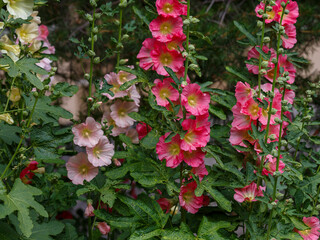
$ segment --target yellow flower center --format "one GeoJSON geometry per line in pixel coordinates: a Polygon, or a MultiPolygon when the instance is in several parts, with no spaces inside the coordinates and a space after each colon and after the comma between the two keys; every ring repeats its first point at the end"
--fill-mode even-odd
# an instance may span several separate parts
{"type": "Polygon", "coordinates": [[[82,136],[86,138],[88,138],[90,135],[91,131],[88,129],[84,129],[82,133],[82,136]]]}
{"type": "Polygon", "coordinates": [[[127,81],[127,74],[123,73],[119,74],[119,79],[121,83],[123,83],[127,81]]]}
{"type": "Polygon", "coordinates": [[[101,152],[100,148],[97,147],[93,149],[93,153],[95,157],[99,158],[99,156],[101,152]]]}
{"type": "Polygon", "coordinates": [[[179,154],[180,152],[180,148],[179,144],[175,143],[173,144],[171,144],[169,148],[169,151],[171,155],[175,156],[179,154]]]}
{"type": "Polygon", "coordinates": [[[79,170],[82,175],[86,175],[88,173],[88,169],[89,170],[87,165],[83,165],[79,167],[79,170]]]}
{"type": "Polygon", "coordinates": [[[269,20],[274,19],[276,13],[274,12],[276,11],[270,11],[272,12],[268,12],[268,18],[269,20]]]}
{"type": "Polygon", "coordinates": [[[186,192],[183,196],[184,201],[187,203],[189,203],[190,199],[194,198],[193,197],[193,193],[189,191],[190,192],[186,192]]]}
{"type": "Polygon", "coordinates": [[[126,113],[125,109],[119,109],[118,111],[118,115],[121,117],[123,117],[127,114],[126,113]]]}
{"type": "Polygon", "coordinates": [[[165,53],[161,55],[160,58],[160,62],[165,66],[169,65],[170,63],[171,65],[172,60],[173,60],[171,55],[169,53],[165,53]]]}
{"type": "Polygon", "coordinates": [[[195,134],[192,132],[188,132],[190,133],[187,133],[184,137],[185,142],[190,143],[194,140],[194,138],[195,134]]]}
{"type": "Polygon", "coordinates": [[[166,13],[171,13],[173,11],[173,7],[170,3],[166,3],[163,8],[163,11],[166,13]]]}
{"type": "Polygon", "coordinates": [[[188,96],[188,103],[191,107],[195,107],[197,103],[197,96],[195,95],[192,95],[188,96]]]}
{"type": "Polygon", "coordinates": [[[171,33],[172,28],[172,24],[168,22],[165,22],[161,24],[160,28],[160,32],[165,35],[171,33]]]}
{"type": "Polygon", "coordinates": [[[170,92],[168,88],[162,88],[159,93],[160,97],[160,98],[165,99],[169,97],[170,96],[170,92]]]}
{"type": "Polygon", "coordinates": [[[249,109],[250,113],[254,116],[256,116],[257,115],[259,111],[259,107],[258,104],[252,104],[249,109]]]}
{"type": "Polygon", "coordinates": [[[178,45],[176,41],[172,41],[172,42],[167,43],[167,48],[170,50],[178,50],[178,45]]]}

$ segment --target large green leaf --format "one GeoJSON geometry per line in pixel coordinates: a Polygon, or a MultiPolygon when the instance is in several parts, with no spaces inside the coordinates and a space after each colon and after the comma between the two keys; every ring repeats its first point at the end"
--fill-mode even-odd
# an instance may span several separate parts
{"type": "Polygon", "coordinates": [[[13,143],[17,143],[20,141],[20,137],[18,135],[22,132],[21,128],[20,128],[16,126],[11,126],[3,122],[0,122],[0,139],[4,141],[5,143],[10,145],[13,143]]]}
{"type": "Polygon", "coordinates": [[[32,208],[36,210],[40,215],[44,217],[48,217],[48,214],[42,205],[35,201],[33,196],[41,195],[42,191],[41,190],[26,184],[22,183],[20,179],[16,179],[13,187],[9,194],[4,193],[0,195],[0,199],[5,203],[2,205],[0,205],[0,219],[5,217],[16,211],[18,212],[18,219],[20,223],[20,228],[23,234],[28,237],[32,234],[33,224],[32,220],[29,215],[29,209],[32,208]]]}
{"type": "Polygon", "coordinates": [[[196,239],[192,232],[189,228],[185,223],[182,223],[180,227],[180,228],[167,229],[163,231],[162,235],[162,239],[165,240],[192,240],[196,239]]]}
{"type": "Polygon", "coordinates": [[[234,226],[231,222],[227,221],[211,221],[205,216],[204,216],[200,224],[198,231],[198,237],[205,240],[228,240],[229,238],[224,236],[220,233],[219,232],[220,229],[227,229],[232,231],[237,225],[235,224],[234,226]]]}
{"type": "Polygon", "coordinates": [[[152,130],[141,140],[141,144],[144,148],[149,149],[153,149],[157,146],[156,145],[159,141],[160,136],[156,130],[152,130]]]}
{"type": "Polygon", "coordinates": [[[51,237],[51,236],[55,236],[59,234],[63,231],[64,227],[64,224],[58,221],[51,221],[47,223],[37,224],[39,223],[34,223],[34,227],[32,230],[32,235],[30,236],[30,240],[51,240],[56,239],[51,237]]]}

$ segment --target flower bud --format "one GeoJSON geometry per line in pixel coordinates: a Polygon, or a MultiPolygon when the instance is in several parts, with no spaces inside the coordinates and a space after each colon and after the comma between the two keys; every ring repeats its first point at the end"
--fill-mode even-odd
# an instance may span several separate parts
{"type": "Polygon", "coordinates": [[[99,64],[100,62],[100,57],[95,57],[93,61],[95,64],[99,64]]]}
{"type": "Polygon", "coordinates": [[[129,39],[129,35],[128,34],[124,34],[122,37],[122,40],[125,41],[128,39],[129,39]]]}
{"type": "Polygon", "coordinates": [[[310,97],[309,97],[305,100],[310,103],[314,100],[310,97]]]}
{"type": "Polygon", "coordinates": [[[49,85],[45,85],[44,88],[44,90],[49,90],[50,86],[49,88],[49,85]]]}
{"type": "Polygon", "coordinates": [[[279,30],[282,31],[285,29],[284,26],[279,26],[279,30]]]}
{"type": "Polygon", "coordinates": [[[265,43],[269,43],[270,41],[270,37],[264,37],[263,42],[265,43]]]}
{"type": "Polygon", "coordinates": [[[122,8],[127,7],[128,3],[127,4],[127,0],[121,0],[119,6],[120,7],[122,8]]]}
{"type": "Polygon", "coordinates": [[[289,111],[289,107],[287,106],[282,106],[282,111],[284,112],[289,111]]]}
{"type": "Polygon", "coordinates": [[[39,168],[35,169],[37,170],[33,170],[33,172],[41,174],[44,174],[45,172],[45,168],[43,167],[41,167],[39,168]]]}
{"type": "Polygon", "coordinates": [[[182,51],[182,57],[185,58],[189,55],[188,54],[185,50],[183,53],[182,51]]]}
{"type": "Polygon", "coordinates": [[[189,25],[190,24],[190,20],[189,19],[185,19],[183,22],[184,25],[189,25]]]}
{"type": "Polygon", "coordinates": [[[272,98],[274,98],[275,94],[275,93],[270,91],[269,93],[268,91],[268,96],[272,98]]]}
{"type": "Polygon", "coordinates": [[[85,19],[89,21],[90,22],[92,22],[93,21],[93,17],[89,14],[85,14],[85,19]]]}
{"type": "Polygon", "coordinates": [[[200,22],[200,20],[194,17],[191,17],[190,19],[191,23],[196,24],[196,23],[200,22]]]}
{"type": "Polygon", "coordinates": [[[39,93],[38,95],[38,92],[33,92],[33,96],[36,97],[38,97],[39,93]]]}
{"type": "Polygon", "coordinates": [[[267,68],[269,64],[269,62],[267,61],[263,61],[261,65],[263,68],[267,68]]]}
{"type": "Polygon", "coordinates": [[[291,12],[287,9],[286,8],[284,13],[286,14],[289,14],[291,12]]]}
{"type": "Polygon", "coordinates": [[[93,102],[93,98],[92,97],[88,97],[87,100],[89,102],[93,102]]]}
{"type": "Polygon", "coordinates": [[[319,203],[316,207],[316,210],[319,211],[320,211],[320,205],[319,203]]]}
{"type": "Polygon", "coordinates": [[[281,6],[284,7],[286,6],[286,2],[281,2],[281,6]]]}
{"type": "Polygon", "coordinates": [[[263,15],[264,14],[264,10],[263,9],[259,9],[258,12],[259,15],[263,15]]]}
{"type": "Polygon", "coordinates": [[[96,19],[100,19],[102,15],[101,13],[95,13],[95,17],[96,19]]]}
{"type": "Polygon", "coordinates": [[[23,111],[23,115],[24,117],[28,116],[28,112],[27,111],[23,111]]]}
{"type": "Polygon", "coordinates": [[[271,152],[271,155],[275,157],[279,156],[278,155],[278,151],[275,149],[274,148],[271,152]]]}
{"type": "Polygon", "coordinates": [[[118,43],[116,47],[116,48],[118,51],[123,49],[124,47],[122,43],[118,43]]]}
{"type": "Polygon", "coordinates": [[[85,79],[88,80],[90,79],[90,74],[86,73],[84,76],[85,79]]]}
{"type": "Polygon", "coordinates": [[[123,65],[127,63],[128,61],[128,59],[121,59],[119,62],[120,65],[123,65]]]}
{"type": "Polygon", "coordinates": [[[282,54],[284,53],[284,49],[283,48],[279,48],[279,53],[282,54]]]}
{"type": "Polygon", "coordinates": [[[191,70],[195,70],[196,69],[200,67],[196,64],[190,64],[189,67],[191,70]]]}
{"type": "Polygon", "coordinates": [[[276,198],[278,199],[282,199],[284,196],[284,194],[279,192],[276,193],[276,198]]]}
{"type": "Polygon", "coordinates": [[[310,86],[313,88],[317,87],[316,86],[316,84],[314,83],[310,83],[310,86]]]}
{"type": "Polygon", "coordinates": [[[97,7],[97,4],[95,0],[90,0],[90,5],[93,7],[97,7]]]}
{"type": "Polygon", "coordinates": [[[98,27],[94,27],[92,30],[93,33],[96,34],[99,32],[98,27]]]}
{"type": "Polygon", "coordinates": [[[277,62],[277,58],[272,58],[271,62],[272,60],[272,63],[276,64],[277,62]]]}
{"type": "Polygon", "coordinates": [[[274,200],[271,204],[272,206],[276,206],[277,204],[274,200]]]}
{"type": "Polygon", "coordinates": [[[264,69],[262,69],[259,71],[260,75],[264,75],[268,72],[264,69]]]}
{"type": "Polygon", "coordinates": [[[266,9],[267,12],[270,12],[274,9],[270,6],[267,6],[266,9]]]}
{"type": "Polygon", "coordinates": [[[96,55],[94,51],[90,50],[87,52],[87,55],[90,57],[94,57],[96,55]]]}
{"type": "Polygon", "coordinates": [[[257,22],[257,27],[261,28],[263,26],[263,22],[259,20],[257,22]]]}
{"type": "Polygon", "coordinates": [[[269,5],[271,6],[275,6],[276,5],[275,1],[271,0],[273,1],[270,1],[269,5]]]}
{"type": "Polygon", "coordinates": [[[290,84],[286,84],[285,86],[287,90],[288,88],[288,90],[292,89],[292,86],[290,84]]]}
{"type": "Polygon", "coordinates": [[[194,49],[195,51],[195,46],[192,44],[189,45],[189,50],[193,51],[194,49]]]}
{"type": "Polygon", "coordinates": [[[283,146],[287,146],[288,144],[289,143],[285,140],[281,140],[281,145],[283,146]]]}
{"type": "Polygon", "coordinates": [[[287,105],[288,104],[288,100],[282,100],[281,103],[283,105],[287,105]]]}
{"type": "Polygon", "coordinates": [[[269,15],[268,17],[268,13],[267,15],[266,13],[262,15],[263,19],[268,19],[269,15]]]}
{"type": "Polygon", "coordinates": [[[306,94],[309,95],[313,94],[312,93],[312,91],[310,90],[306,90],[306,94]]]}
{"type": "Polygon", "coordinates": [[[281,124],[283,121],[277,117],[275,117],[274,120],[276,123],[281,124]]]}
{"type": "Polygon", "coordinates": [[[187,86],[188,85],[187,81],[182,81],[181,85],[183,86],[187,86]]]}
{"type": "Polygon", "coordinates": [[[94,35],[93,38],[94,42],[97,42],[97,35],[94,35]]]}
{"type": "Polygon", "coordinates": [[[92,40],[92,38],[90,36],[88,39],[88,42],[91,42],[92,40]]]}
{"type": "Polygon", "coordinates": [[[276,140],[276,135],[275,134],[271,134],[269,137],[270,140],[272,141],[276,140]]]}

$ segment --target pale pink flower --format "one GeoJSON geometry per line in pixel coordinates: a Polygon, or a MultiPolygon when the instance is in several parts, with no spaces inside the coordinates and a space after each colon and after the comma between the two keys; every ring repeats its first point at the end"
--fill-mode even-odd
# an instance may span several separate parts
{"type": "Polygon", "coordinates": [[[137,57],[140,61],[140,63],[139,65],[142,69],[147,70],[153,66],[154,64],[151,56],[151,52],[155,47],[157,45],[162,45],[162,43],[159,43],[156,39],[152,38],[146,38],[142,44],[142,47],[137,56],[137,57]]]}
{"type": "Polygon", "coordinates": [[[68,178],[73,181],[72,182],[73,184],[78,185],[78,184],[83,185],[83,181],[85,180],[89,182],[98,174],[99,170],[97,167],[95,167],[88,161],[87,156],[84,152],[81,152],[76,155],[70,158],[66,164],[66,168],[68,172],[68,178]]]}
{"type": "Polygon", "coordinates": [[[210,95],[206,93],[204,93],[200,90],[200,86],[198,84],[194,83],[195,84],[188,84],[183,90],[181,96],[181,102],[188,112],[190,112],[192,115],[197,116],[205,114],[208,112],[210,100],[210,95]]]}
{"type": "Polygon", "coordinates": [[[286,36],[281,35],[282,42],[282,46],[285,48],[289,49],[293,48],[296,43],[297,43],[296,34],[296,27],[292,24],[284,26],[285,30],[285,32],[286,36]]]}
{"type": "Polygon", "coordinates": [[[115,121],[116,125],[122,128],[125,128],[133,125],[135,121],[135,120],[131,118],[128,114],[132,112],[138,112],[138,108],[136,104],[134,102],[130,102],[118,100],[110,107],[111,111],[111,116],[114,121],[115,121]]]}
{"type": "Polygon", "coordinates": [[[174,82],[171,78],[166,78],[161,81],[160,79],[156,79],[154,82],[155,86],[153,87],[152,88],[152,92],[156,97],[157,104],[161,106],[166,107],[168,104],[169,106],[169,100],[168,102],[167,98],[171,100],[171,101],[175,101],[179,99],[179,94],[178,90],[174,89],[171,84],[171,83],[175,83],[174,82]]]}
{"type": "MultiPolygon", "coordinates": [[[[272,7],[272,11],[268,12],[267,10],[266,13],[268,16],[268,17],[265,21],[266,24],[270,23],[274,21],[276,21],[276,17],[279,11],[279,7],[280,6],[276,5],[272,7]]],[[[261,16],[258,12],[260,9],[264,10],[265,8],[265,4],[263,2],[259,2],[261,3],[255,8],[256,15],[257,17],[262,18],[262,14],[261,16]]]]}
{"type": "Polygon", "coordinates": [[[181,140],[179,134],[175,135],[169,143],[166,143],[165,140],[169,133],[164,134],[166,135],[160,137],[159,141],[156,146],[156,151],[160,160],[162,160],[166,159],[166,166],[169,167],[174,168],[176,167],[182,162],[183,158],[182,152],[180,146],[181,140]]]}
{"type": "Polygon", "coordinates": [[[94,147],[90,148],[87,147],[86,150],[88,155],[88,159],[94,167],[107,166],[113,162],[111,160],[114,154],[114,145],[110,143],[107,137],[106,136],[102,136],[99,141],[94,147]]]}
{"type": "Polygon", "coordinates": [[[244,187],[245,188],[238,189],[240,188],[234,189],[236,193],[234,195],[234,199],[239,202],[241,203],[245,201],[247,202],[251,202],[258,201],[254,198],[256,197],[260,197],[264,196],[262,191],[265,191],[265,187],[259,186],[259,189],[257,189],[257,184],[253,182],[251,184],[244,187]]]}
{"type": "MultiPolygon", "coordinates": [[[[265,44],[262,49],[266,54],[268,54],[270,50],[271,55],[269,59],[264,59],[262,58],[263,61],[267,61],[269,62],[268,65],[269,68],[274,68],[274,64],[271,61],[271,59],[276,57],[276,51],[272,48],[269,49],[265,44]]],[[[257,62],[260,56],[260,54],[257,50],[256,48],[260,48],[260,46],[254,46],[256,47],[252,47],[250,51],[248,53],[248,60],[253,59],[257,59],[257,62]]],[[[250,64],[246,64],[246,66],[249,71],[250,72],[254,74],[259,74],[259,66],[257,65],[250,64]]]]}
{"type": "Polygon", "coordinates": [[[45,25],[40,25],[38,29],[39,33],[39,35],[37,39],[45,41],[43,40],[46,40],[49,34],[49,31],[47,26],[45,25]]]}
{"type": "Polygon", "coordinates": [[[156,3],[157,10],[158,14],[166,17],[169,16],[173,17],[177,17],[181,15],[187,15],[187,5],[185,4],[180,3],[179,0],[157,0],[156,3]]]}
{"type": "MultiPolygon", "coordinates": [[[[297,21],[298,16],[299,18],[299,10],[297,2],[290,0],[290,3],[287,5],[286,9],[289,10],[289,13],[284,15],[282,22],[282,25],[295,24],[297,21]]],[[[288,0],[278,0],[276,1],[276,5],[278,5],[279,9],[279,11],[277,15],[276,16],[276,21],[280,22],[283,9],[283,8],[281,5],[282,1],[283,2],[287,3],[288,0]]]]}
{"type": "Polygon", "coordinates": [[[258,103],[252,98],[249,99],[249,100],[245,102],[241,109],[240,113],[250,116],[251,120],[256,120],[260,117],[261,113],[261,109],[259,107],[258,103]]]}
{"type": "Polygon", "coordinates": [[[198,167],[203,164],[204,164],[204,158],[206,154],[206,153],[201,150],[201,148],[197,148],[197,149],[190,152],[191,151],[183,151],[183,161],[187,163],[186,164],[192,167],[198,167]]]}
{"type": "Polygon", "coordinates": [[[112,133],[109,135],[113,136],[117,136],[123,133],[126,133],[127,129],[128,131],[128,127],[126,128],[122,128],[117,126],[115,122],[111,117],[111,113],[109,107],[104,113],[101,121],[104,125],[104,122],[106,122],[106,125],[110,127],[112,126],[112,133]]]}
{"type": "Polygon", "coordinates": [[[140,99],[141,97],[135,85],[134,85],[130,87],[128,92],[127,93],[129,98],[134,101],[134,102],[139,108],[140,104],[140,99]]]}
{"type": "MultiPolygon", "coordinates": [[[[120,85],[121,85],[126,82],[129,81],[130,81],[136,78],[136,76],[130,73],[123,71],[119,71],[118,74],[118,80],[120,85]]],[[[135,67],[133,66],[127,66],[132,69],[135,67]]]]}
{"type": "Polygon", "coordinates": [[[54,54],[55,52],[55,47],[50,44],[48,40],[49,39],[45,39],[43,42],[43,47],[47,47],[47,49],[43,51],[42,52],[42,53],[47,54],[54,54]]]}
{"type": "Polygon", "coordinates": [[[152,129],[152,127],[143,122],[139,123],[138,123],[136,127],[137,133],[138,131],[138,136],[139,140],[140,140],[146,136],[152,129]]]}
{"type": "Polygon", "coordinates": [[[203,206],[203,195],[199,197],[196,196],[194,192],[197,187],[197,183],[194,181],[192,182],[191,182],[186,185],[181,186],[179,197],[180,206],[187,210],[189,212],[193,214],[197,213],[199,209],[203,206]]]}
{"type": "Polygon", "coordinates": [[[194,176],[198,176],[200,181],[201,182],[204,177],[204,176],[208,175],[208,172],[206,168],[204,163],[202,164],[198,167],[192,168],[192,173],[196,175],[194,176]]]}
{"type": "Polygon", "coordinates": [[[303,217],[303,222],[311,229],[301,230],[297,230],[295,227],[294,231],[300,234],[301,237],[305,240],[318,240],[320,236],[320,223],[318,218],[316,217],[303,217]]]}
{"type": "Polygon", "coordinates": [[[86,208],[84,214],[86,217],[93,217],[94,215],[94,211],[93,213],[94,209],[91,203],[88,203],[86,208]]]}
{"type": "Polygon", "coordinates": [[[86,122],[75,126],[71,129],[74,135],[74,143],[82,147],[93,147],[98,143],[100,138],[103,136],[103,132],[101,129],[101,125],[95,121],[92,117],[87,117],[86,122]]]}
{"type": "Polygon", "coordinates": [[[158,44],[151,52],[151,56],[153,64],[153,68],[152,69],[156,71],[159,75],[167,76],[169,75],[164,68],[164,66],[171,68],[173,72],[178,72],[183,65],[184,63],[184,59],[181,54],[177,51],[173,50],[172,51],[168,50],[166,46],[163,44],[158,44]]]}
{"type": "Polygon", "coordinates": [[[233,114],[234,118],[233,122],[232,123],[232,127],[234,127],[240,130],[247,129],[251,128],[251,121],[252,121],[249,115],[242,114],[240,111],[241,111],[241,103],[237,102],[235,106],[232,109],[233,114]]]}
{"type": "Polygon", "coordinates": [[[109,225],[105,222],[99,222],[97,226],[99,230],[102,235],[107,235],[110,231],[111,229],[109,225]]]}
{"type": "MultiPolygon", "coordinates": [[[[266,156],[266,158],[264,166],[262,173],[262,175],[267,175],[269,174],[274,175],[272,174],[276,171],[277,159],[278,158],[276,158],[269,154],[269,155],[266,156]]],[[[285,168],[285,163],[284,165],[283,161],[279,160],[279,166],[278,171],[281,173],[283,173],[283,169],[285,168]]],[[[279,157],[282,158],[282,156],[279,157]]]]}
{"type": "Polygon", "coordinates": [[[131,140],[133,144],[137,144],[139,143],[139,139],[137,130],[134,128],[129,128],[126,133],[126,137],[127,135],[131,140]]]}
{"type": "Polygon", "coordinates": [[[242,105],[247,101],[252,98],[253,94],[253,89],[251,89],[250,85],[247,83],[246,82],[244,83],[240,81],[236,83],[235,96],[238,102],[242,105]]]}
{"type": "MultiPolygon", "coordinates": [[[[112,89],[111,87],[110,90],[114,95],[114,96],[109,95],[111,94],[106,93],[102,93],[102,95],[107,97],[111,100],[116,98],[120,98],[128,95],[126,91],[120,91],[120,86],[121,86],[118,74],[112,72],[110,73],[105,75],[104,78],[110,86],[111,85],[112,85],[112,89]]],[[[101,81],[100,88],[102,88],[102,83],[101,81]]]]}
{"type": "Polygon", "coordinates": [[[170,16],[166,17],[160,15],[155,19],[151,21],[149,27],[153,37],[159,41],[162,42],[166,43],[171,41],[174,37],[175,36],[184,35],[183,32],[183,25],[182,18],[180,17],[175,18],[170,16]]]}

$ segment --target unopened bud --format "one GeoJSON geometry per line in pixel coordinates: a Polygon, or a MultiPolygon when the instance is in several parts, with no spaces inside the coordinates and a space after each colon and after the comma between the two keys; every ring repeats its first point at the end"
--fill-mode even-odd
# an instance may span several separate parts
{"type": "Polygon", "coordinates": [[[287,9],[286,8],[284,13],[286,14],[289,14],[291,12],[287,9]]]}
{"type": "Polygon", "coordinates": [[[264,69],[262,69],[259,71],[260,75],[264,75],[268,72],[264,69]]]}
{"type": "Polygon", "coordinates": [[[100,57],[95,57],[93,61],[95,64],[101,63],[100,62],[100,57]]]}
{"type": "Polygon", "coordinates": [[[122,43],[118,43],[116,47],[117,50],[122,50],[124,47],[122,43]]]}
{"type": "Polygon", "coordinates": [[[183,53],[182,51],[182,57],[185,58],[188,56],[188,53],[184,51],[183,53]]]}
{"type": "Polygon", "coordinates": [[[270,6],[267,6],[266,8],[267,12],[270,12],[274,9],[270,6]]]}
{"type": "Polygon", "coordinates": [[[122,37],[123,42],[124,41],[128,39],[129,39],[129,35],[128,34],[124,34],[122,37]]]}
{"type": "Polygon", "coordinates": [[[33,92],[33,96],[36,97],[38,97],[39,93],[38,95],[38,92],[33,92]]]}
{"type": "Polygon", "coordinates": [[[263,68],[267,68],[269,64],[269,62],[267,61],[263,61],[261,65],[263,68]]]}
{"type": "Polygon", "coordinates": [[[302,166],[302,164],[298,162],[297,162],[294,164],[296,168],[301,168],[302,166]]]}
{"type": "Polygon", "coordinates": [[[100,19],[102,15],[101,13],[95,13],[95,17],[96,19],[100,19]]]}
{"type": "Polygon", "coordinates": [[[87,53],[89,57],[94,57],[96,55],[94,51],[90,50],[87,52],[87,53]]]}
{"type": "Polygon", "coordinates": [[[90,74],[86,73],[84,76],[85,79],[88,80],[90,79],[90,74]]]}
{"type": "Polygon", "coordinates": [[[286,6],[286,2],[281,2],[281,6],[284,7],[286,6]]]}
{"type": "Polygon", "coordinates": [[[272,141],[276,140],[276,135],[275,134],[271,134],[269,137],[270,140],[272,141]]]}
{"type": "Polygon", "coordinates": [[[279,26],[279,30],[282,31],[285,29],[283,26],[279,26]]]}
{"type": "Polygon", "coordinates": [[[94,42],[97,42],[97,35],[94,35],[93,38],[94,42]]]}
{"type": "Polygon", "coordinates": [[[271,62],[272,60],[272,63],[276,64],[277,63],[277,59],[276,58],[272,58],[271,62]]]}
{"type": "Polygon", "coordinates": [[[99,32],[98,27],[94,27],[92,30],[93,33],[96,34],[99,32]]]}
{"type": "Polygon", "coordinates": [[[24,117],[28,116],[28,112],[27,111],[23,111],[23,115],[24,117]]]}
{"type": "Polygon", "coordinates": [[[278,112],[278,110],[274,108],[271,109],[271,114],[274,115],[278,112]]]}
{"type": "Polygon", "coordinates": [[[263,22],[259,20],[257,22],[257,27],[261,28],[263,26],[263,22]]]}
{"type": "Polygon", "coordinates": [[[274,200],[271,204],[272,206],[276,206],[277,204],[274,200]]]}
{"type": "Polygon", "coordinates": [[[278,199],[282,199],[284,196],[285,195],[279,192],[276,193],[276,198],[278,199]]]}
{"type": "Polygon", "coordinates": [[[123,65],[127,63],[128,61],[128,59],[121,59],[119,62],[120,65],[123,65]]]}
{"type": "Polygon", "coordinates": [[[266,13],[262,15],[263,19],[268,19],[269,15],[266,13]]]}
{"type": "Polygon", "coordinates": [[[184,25],[189,25],[190,24],[190,20],[189,19],[185,19],[183,22],[184,25]]]}
{"type": "Polygon", "coordinates": [[[320,211],[320,205],[319,203],[316,207],[316,210],[319,211],[320,211]]]}
{"type": "Polygon", "coordinates": [[[90,0],[90,5],[93,7],[97,7],[97,4],[95,0],[90,0]]]}
{"type": "Polygon", "coordinates": [[[196,69],[200,67],[196,64],[190,64],[189,67],[191,70],[195,70],[196,69]]]}
{"type": "Polygon", "coordinates": [[[121,165],[121,162],[117,159],[113,159],[113,163],[118,167],[122,166],[121,165]]]}
{"type": "Polygon", "coordinates": [[[89,21],[90,22],[92,22],[93,21],[93,17],[89,14],[85,14],[85,19],[89,21]]]}
{"type": "Polygon", "coordinates": [[[50,86],[49,85],[45,85],[44,88],[44,90],[49,90],[50,86]]]}
{"type": "Polygon", "coordinates": [[[190,19],[191,23],[195,24],[199,22],[200,22],[200,20],[194,17],[190,17],[192,18],[190,19]]]}
{"type": "Polygon", "coordinates": [[[312,91],[310,90],[306,90],[306,94],[311,95],[312,93],[312,91]]]}
{"type": "Polygon", "coordinates": [[[113,23],[117,26],[121,25],[120,24],[119,20],[116,19],[116,21],[115,19],[113,23]]]}
{"type": "Polygon", "coordinates": [[[314,100],[310,97],[309,97],[305,100],[310,103],[314,100]]]}
{"type": "Polygon", "coordinates": [[[265,43],[269,43],[270,41],[270,37],[264,37],[263,42],[265,43]]]}
{"type": "Polygon", "coordinates": [[[92,97],[88,97],[87,100],[89,102],[93,102],[93,98],[92,97]]]}
{"type": "Polygon", "coordinates": [[[33,170],[33,172],[41,174],[44,174],[45,172],[45,168],[43,167],[41,167],[39,168],[35,169],[37,170],[33,170]]]}
{"type": "Polygon", "coordinates": [[[189,45],[189,50],[193,51],[194,49],[195,51],[195,46],[192,44],[189,45]]]}
{"type": "Polygon", "coordinates": [[[275,117],[274,120],[276,123],[281,124],[283,121],[277,117],[275,117]]]}
{"type": "Polygon", "coordinates": [[[271,152],[271,155],[275,157],[277,157],[278,153],[279,152],[275,149],[274,148],[271,152]]]}
{"type": "Polygon", "coordinates": [[[284,49],[283,48],[279,48],[279,53],[282,54],[284,53],[284,49]]]}
{"type": "Polygon", "coordinates": [[[124,8],[125,7],[128,5],[127,0],[121,0],[119,6],[120,7],[124,8]]]}
{"type": "Polygon", "coordinates": [[[281,140],[281,145],[283,146],[287,146],[288,144],[289,143],[285,140],[281,140]]]}
{"type": "Polygon", "coordinates": [[[58,71],[57,70],[57,67],[52,67],[51,71],[54,72],[58,71]]]}

